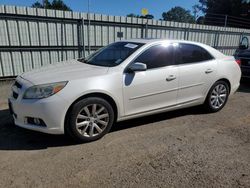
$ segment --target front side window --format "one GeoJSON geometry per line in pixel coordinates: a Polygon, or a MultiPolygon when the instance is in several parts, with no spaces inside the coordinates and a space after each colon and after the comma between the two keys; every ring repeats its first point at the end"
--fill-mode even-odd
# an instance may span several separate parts
{"type": "Polygon", "coordinates": [[[162,67],[170,65],[172,65],[174,60],[174,53],[173,46],[171,45],[163,46],[165,45],[159,45],[151,47],[150,48],[146,50],[133,61],[143,63],[147,65],[147,69],[150,69],[162,67]]]}
{"type": "Polygon", "coordinates": [[[196,45],[188,44],[179,44],[176,48],[176,63],[179,64],[185,64],[199,62],[205,61],[213,59],[213,57],[204,49],[196,45]]]}
{"type": "Polygon", "coordinates": [[[88,64],[90,64],[100,66],[104,66],[111,67],[116,66],[120,64],[127,58],[142,46],[144,45],[143,43],[123,42],[117,42],[100,49],[86,58],[85,59],[81,59],[77,60],[88,64]]]}

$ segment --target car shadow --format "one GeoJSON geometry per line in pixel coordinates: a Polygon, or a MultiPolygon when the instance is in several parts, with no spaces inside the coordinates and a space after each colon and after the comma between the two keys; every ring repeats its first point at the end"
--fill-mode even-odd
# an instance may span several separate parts
{"type": "MultiPolygon", "coordinates": [[[[65,146],[76,145],[76,143],[69,138],[63,135],[52,135],[41,133],[20,128],[14,125],[12,118],[8,109],[4,110],[0,110],[0,150],[37,150],[46,149],[50,147],[61,147],[65,146]]],[[[153,115],[147,116],[142,118],[138,118],[117,123],[111,130],[111,134],[113,132],[120,131],[134,127],[146,125],[151,123],[158,122],[182,116],[189,115],[203,114],[206,112],[200,107],[194,107],[190,108],[184,109],[153,115]]],[[[244,82],[240,85],[238,92],[250,93],[250,83],[244,82]]]]}
{"type": "MultiPolygon", "coordinates": [[[[28,130],[15,126],[12,118],[8,110],[0,110],[0,150],[39,150],[46,149],[52,147],[61,147],[65,146],[78,145],[74,141],[67,137],[63,135],[51,135],[37,132],[28,130]]],[[[111,133],[116,131],[120,131],[134,127],[150,124],[150,123],[162,121],[168,119],[175,118],[181,116],[192,114],[198,114],[205,113],[197,107],[195,108],[191,108],[185,109],[164,113],[149,116],[126,121],[118,123],[111,129],[111,133]]]]}
{"type": "Polygon", "coordinates": [[[9,110],[0,110],[0,150],[34,150],[45,149],[49,147],[54,147],[67,146],[75,144],[73,141],[66,137],[62,135],[51,135],[37,132],[28,130],[15,126],[12,118],[9,112],[9,110]]]}
{"type": "Polygon", "coordinates": [[[117,123],[111,130],[111,132],[115,131],[119,131],[130,128],[140,126],[162,121],[179,117],[189,115],[194,115],[205,114],[207,113],[202,106],[195,106],[197,107],[193,107],[176,110],[162,113],[156,114],[138,118],[133,119],[120,122],[117,123]]]}

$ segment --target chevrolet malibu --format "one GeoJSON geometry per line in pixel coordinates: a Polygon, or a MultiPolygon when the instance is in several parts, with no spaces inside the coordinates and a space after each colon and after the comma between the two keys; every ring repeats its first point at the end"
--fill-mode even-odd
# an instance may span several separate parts
{"type": "Polygon", "coordinates": [[[167,40],[151,40],[141,39],[116,42],[105,47],[85,58],[60,63],[19,75],[12,87],[12,93],[9,99],[9,106],[16,125],[24,128],[51,134],[67,134],[81,142],[94,141],[104,136],[111,128],[115,122],[187,107],[202,105],[210,112],[217,112],[224,107],[229,97],[238,89],[241,76],[240,68],[234,58],[223,54],[212,47],[199,43],[185,41],[167,40]]]}

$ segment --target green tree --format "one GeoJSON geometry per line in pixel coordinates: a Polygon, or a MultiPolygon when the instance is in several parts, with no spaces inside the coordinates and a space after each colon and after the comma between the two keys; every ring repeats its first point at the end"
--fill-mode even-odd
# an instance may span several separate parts
{"type": "Polygon", "coordinates": [[[178,6],[173,8],[167,12],[163,12],[162,14],[163,20],[168,21],[184,22],[187,23],[195,23],[195,17],[192,15],[191,15],[190,11],[178,6]]]}
{"type": "Polygon", "coordinates": [[[139,16],[142,18],[150,19],[154,19],[154,16],[150,14],[148,14],[144,16],[139,16]]]}
{"type": "Polygon", "coordinates": [[[203,16],[201,16],[197,18],[196,23],[199,24],[204,24],[205,20],[205,17],[203,16]]]}
{"type": "Polygon", "coordinates": [[[250,26],[250,22],[241,18],[245,18],[250,19],[250,13],[249,15],[250,5],[250,1],[248,0],[199,0],[199,4],[195,5],[198,11],[204,12],[204,16],[198,20],[197,19],[197,23],[202,23],[210,25],[226,26],[239,27],[249,28],[250,26]]]}
{"type": "Polygon", "coordinates": [[[135,14],[131,13],[126,16],[128,17],[141,18],[150,19],[154,19],[154,16],[150,14],[143,16],[144,15],[139,16],[141,15],[137,15],[135,14]]]}
{"type": "Polygon", "coordinates": [[[131,13],[126,16],[129,17],[139,18],[140,16],[133,13],[131,13]]]}
{"type": "Polygon", "coordinates": [[[240,16],[245,15],[246,12],[249,12],[250,1],[248,0],[207,0],[199,0],[199,4],[198,4],[194,6],[198,6],[201,11],[205,14],[221,14],[233,16],[240,16]]]}
{"type": "Polygon", "coordinates": [[[31,6],[34,8],[38,8],[53,9],[57,10],[72,11],[69,6],[68,6],[61,0],[54,0],[51,2],[48,0],[43,0],[41,4],[39,1],[37,1],[31,6]]]}
{"type": "Polygon", "coordinates": [[[38,2],[36,2],[33,4],[32,5],[33,8],[45,8],[41,3],[37,1],[38,2]]]}

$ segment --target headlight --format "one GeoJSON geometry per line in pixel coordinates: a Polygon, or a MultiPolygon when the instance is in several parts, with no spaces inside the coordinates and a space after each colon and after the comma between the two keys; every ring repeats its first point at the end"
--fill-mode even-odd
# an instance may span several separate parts
{"type": "Polygon", "coordinates": [[[57,93],[65,87],[68,82],[66,81],[64,82],[53,83],[40,85],[33,86],[27,89],[24,94],[23,98],[26,99],[40,99],[49,97],[57,93]]]}

